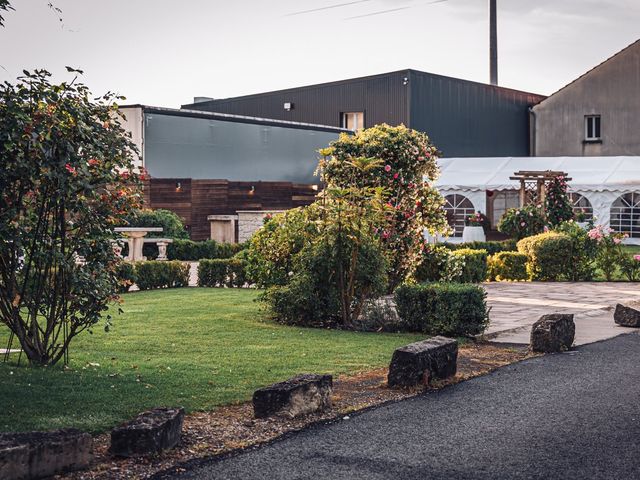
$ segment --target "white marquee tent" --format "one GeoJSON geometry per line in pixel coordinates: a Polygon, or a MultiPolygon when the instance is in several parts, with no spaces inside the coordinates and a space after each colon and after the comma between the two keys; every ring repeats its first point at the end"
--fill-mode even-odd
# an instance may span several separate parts
{"type": "MultiPolygon", "coordinates": [[[[514,192],[519,189],[519,182],[508,178],[518,171],[565,171],[572,180],[568,182],[576,206],[593,213],[596,222],[630,234],[634,237],[640,239],[640,157],[624,156],[626,157],[511,157],[489,158],[444,158],[439,160],[441,175],[436,184],[441,193],[450,201],[449,209],[463,205],[467,208],[486,213],[493,217],[501,216],[505,209],[514,206],[512,201],[517,201],[517,196],[514,192]],[[503,201],[498,205],[487,200],[495,196],[505,198],[506,192],[510,192],[508,201],[503,201]],[[494,212],[487,212],[487,205],[493,205],[494,212]]],[[[493,218],[495,224],[499,218],[493,218]]]]}

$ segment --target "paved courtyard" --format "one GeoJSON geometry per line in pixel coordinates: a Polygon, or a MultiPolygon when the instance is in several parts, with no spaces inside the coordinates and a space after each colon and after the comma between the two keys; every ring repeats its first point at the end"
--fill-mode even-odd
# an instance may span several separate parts
{"type": "Polygon", "coordinates": [[[491,308],[490,315],[491,323],[485,335],[494,341],[509,343],[529,343],[530,326],[542,315],[552,313],[573,313],[576,324],[576,345],[607,339],[629,331],[629,329],[617,326],[613,321],[613,313],[616,303],[640,298],[640,284],[634,283],[580,282],[582,283],[556,282],[494,282],[483,285],[488,294],[488,303],[491,308]]]}

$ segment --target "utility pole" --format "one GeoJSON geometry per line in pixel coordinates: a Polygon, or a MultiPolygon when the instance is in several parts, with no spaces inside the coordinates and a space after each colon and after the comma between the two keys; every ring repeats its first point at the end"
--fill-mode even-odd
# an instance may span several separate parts
{"type": "Polygon", "coordinates": [[[498,85],[498,62],[497,39],[497,9],[496,0],[489,0],[490,33],[490,83],[493,85],[498,85]]]}

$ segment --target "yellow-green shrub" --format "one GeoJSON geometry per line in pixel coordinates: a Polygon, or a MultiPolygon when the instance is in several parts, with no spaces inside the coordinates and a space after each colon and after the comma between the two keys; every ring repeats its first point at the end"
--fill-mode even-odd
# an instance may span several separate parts
{"type": "Polygon", "coordinates": [[[571,264],[572,241],[570,236],[565,234],[553,232],[548,232],[524,238],[519,241],[517,245],[519,252],[528,256],[527,267],[527,272],[529,277],[533,280],[560,280],[568,277],[571,269],[571,264]]]}
{"type": "Polygon", "coordinates": [[[488,258],[488,279],[497,281],[508,280],[515,281],[528,279],[527,266],[528,256],[522,253],[506,251],[504,252],[499,252],[488,258]]]}

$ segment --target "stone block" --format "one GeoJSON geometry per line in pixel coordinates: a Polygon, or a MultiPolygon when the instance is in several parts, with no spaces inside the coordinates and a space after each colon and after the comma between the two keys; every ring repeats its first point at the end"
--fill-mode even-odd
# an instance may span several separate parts
{"type": "Polygon", "coordinates": [[[536,352],[551,353],[567,350],[572,346],[575,335],[574,314],[551,314],[543,315],[532,327],[530,341],[531,349],[536,352]]]}
{"type": "Polygon", "coordinates": [[[458,345],[457,340],[439,336],[426,340],[410,344],[395,350],[389,367],[388,382],[388,387],[409,387],[419,385],[428,385],[432,379],[444,379],[455,375],[457,368],[458,345]]]}
{"type": "Polygon", "coordinates": [[[0,433],[0,478],[4,480],[33,479],[43,478],[63,473],[87,468],[93,459],[93,439],[89,434],[73,429],[65,429],[48,432],[0,433]]]}
{"type": "Polygon", "coordinates": [[[622,303],[617,304],[614,314],[614,320],[616,324],[626,327],[640,327],[640,302],[629,302],[631,303],[620,304],[622,303]]]}
{"type": "Polygon", "coordinates": [[[331,408],[332,380],[332,375],[302,374],[285,381],[255,391],[253,398],[254,415],[257,419],[275,415],[285,416],[291,418],[331,408]]]}
{"type": "Polygon", "coordinates": [[[116,456],[125,457],[157,453],[163,450],[172,448],[179,442],[184,418],[184,408],[157,408],[142,413],[132,420],[112,430],[111,435],[111,453],[116,456]]]}

